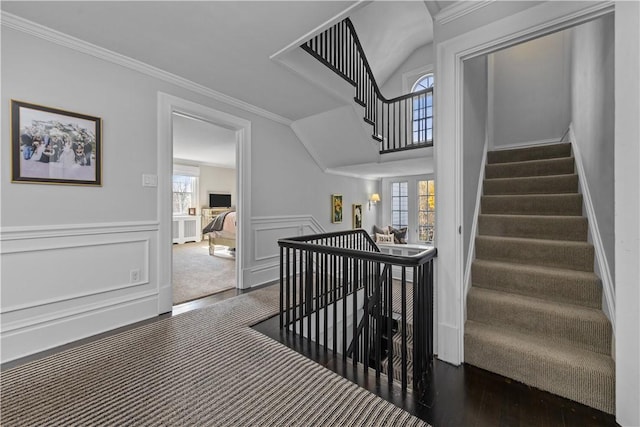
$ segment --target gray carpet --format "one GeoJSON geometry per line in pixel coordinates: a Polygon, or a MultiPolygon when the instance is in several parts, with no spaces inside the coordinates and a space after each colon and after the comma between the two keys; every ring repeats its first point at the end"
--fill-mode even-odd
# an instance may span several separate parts
{"type": "Polygon", "coordinates": [[[57,426],[80,425],[136,426],[207,426],[358,426],[427,425],[418,419],[299,354],[253,330],[249,326],[278,312],[278,286],[272,286],[220,302],[209,307],[158,321],[2,372],[1,379],[1,424],[8,426],[57,426]]]}
{"type": "Polygon", "coordinates": [[[226,252],[222,248],[215,253],[220,255],[213,256],[209,255],[208,240],[199,242],[173,245],[173,271],[172,280],[174,305],[200,298],[235,287],[236,283],[235,259],[230,256],[225,256],[226,252]]]}
{"type": "Polygon", "coordinates": [[[582,214],[582,202],[570,144],[556,144],[522,149],[497,151],[488,154],[476,243],[476,258],[472,265],[472,286],[467,297],[467,320],[465,326],[465,362],[610,413],[615,410],[615,366],[611,356],[612,338],[611,324],[601,310],[602,294],[600,280],[594,272],[594,247],[587,239],[588,222],[582,214]]]}

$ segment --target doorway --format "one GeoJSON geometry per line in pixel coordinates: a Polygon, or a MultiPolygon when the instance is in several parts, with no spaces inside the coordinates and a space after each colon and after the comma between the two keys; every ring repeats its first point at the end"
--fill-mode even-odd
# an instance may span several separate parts
{"type": "Polygon", "coordinates": [[[159,257],[158,274],[159,283],[158,296],[158,313],[170,312],[173,306],[172,260],[173,232],[173,193],[172,189],[174,156],[173,137],[174,115],[198,120],[231,131],[235,139],[236,181],[236,226],[235,276],[237,288],[244,289],[243,273],[245,264],[244,248],[248,247],[248,234],[245,230],[250,229],[250,159],[251,125],[249,121],[209,107],[167,94],[158,93],[158,240],[157,245],[159,257]]]}
{"type": "Polygon", "coordinates": [[[236,287],[235,255],[238,246],[236,240],[236,213],[235,209],[237,196],[236,185],[236,131],[175,111],[172,115],[173,155],[172,205],[173,217],[172,278],[173,306],[206,297],[236,287]]]}

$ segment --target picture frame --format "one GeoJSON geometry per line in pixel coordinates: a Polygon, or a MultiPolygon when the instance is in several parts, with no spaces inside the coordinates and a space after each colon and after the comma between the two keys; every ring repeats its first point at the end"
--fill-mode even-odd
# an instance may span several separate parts
{"type": "Polygon", "coordinates": [[[353,204],[352,207],[352,225],[353,229],[358,229],[362,228],[362,204],[353,204]]]}
{"type": "Polygon", "coordinates": [[[338,194],[331,194],[331,223],[341,223],[343,216],[343,203],[342,199],[343,199],[342,195],[338,194]]]}
{"type": "Polygon", "coordinates": [[[11,140],[12,182],[19,183],[58,184],[92,186],[101,186],[102,158],[102,118],[15,100],[11,100],[11,140]]]}
{"type": "Polygon", "coordinates": [[[188,208],[188,215],[195,216],[196,214],[196,208],[188,208]]]}

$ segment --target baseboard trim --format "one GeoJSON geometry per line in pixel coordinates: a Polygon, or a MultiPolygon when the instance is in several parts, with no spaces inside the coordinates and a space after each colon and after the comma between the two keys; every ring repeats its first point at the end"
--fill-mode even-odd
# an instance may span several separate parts
{"type": "Polygon", "coordinates": [[[280,263],[279,262],[260,265],[251,268],[249,272],[251,277],[250,281],[251,285],[250,287],[254,287],[272,283],[279,280],[279,269],[280,263]]]}
{"type": "Polygon", "coordinates": [[[616,326],[615,319],[615,291],[613,287],[613,282],[597,221],[593,204],[582,160],[581,152],[573,128],[572,124],[569,125],[568,138],[571,143],[577,171],[582,192],[584,209],[588,219],[589,230],[595,250],[595,261],[602,283],[606,308],[609,319],[611,323],[614,336],[615,337],[616,326]]]}
{"type": "Polygon", "coordinates": [[[47,350],[153,317],[157,315],[157,292],[153,291],[130,295],[126,298],[113,299],[104,303],[82,307],[76,310],[65,312],[61,312],[42,318],[33,318],[26,321],[17,321],[7,324],[3,324],[2,336],[2,364],[47,350]]]}
{"type": "Polygon", "coordinates": [[[492,147],[492,151],[499,151],[520,148],[525,148],[534,146],[553,144],[561,143],[563,140],[562,136],[557,138],[553,138],[541,140],[530,141],[526,141],[504,145],[496,146],[492,147]]]}
{"type": "Polygon", "coordinates": [[[478,185],[473,220],[470,235],[470,239],[464,275],[464,292],[463,296],[464,312],[464,319],[466,322],[466,301],[469,290],[471,286],[471,268],[475,255],[475,238],[478,233],[478,218],[480,211],[481,200],[483,193],[483,180],[485,172],[485,167],[487,159],[488,145],[488,139],[485,139],[481,166],[478,179],[478,185]]]}

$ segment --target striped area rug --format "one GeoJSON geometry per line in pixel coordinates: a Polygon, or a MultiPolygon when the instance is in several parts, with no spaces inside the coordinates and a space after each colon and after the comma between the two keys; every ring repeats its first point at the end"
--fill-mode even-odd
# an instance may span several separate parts
{"type": "Polygon", "coordinates": [[[210,425],[221,426],[390,426],[394,425],[415,426],[427,424],[290,349],[248,327],[278,312],[278,286],[273,286],[220,302],[212,306],[164,319],[1,372],[1,426],[63,425],[162,426],[210,425]]]}

